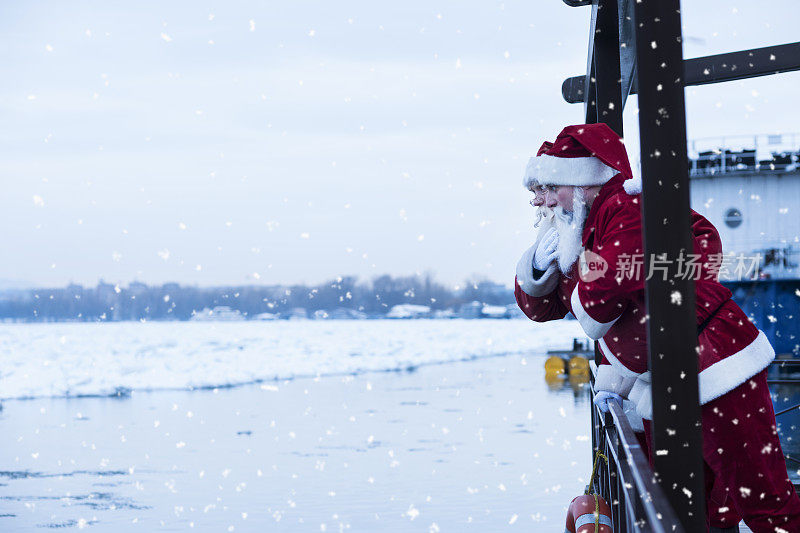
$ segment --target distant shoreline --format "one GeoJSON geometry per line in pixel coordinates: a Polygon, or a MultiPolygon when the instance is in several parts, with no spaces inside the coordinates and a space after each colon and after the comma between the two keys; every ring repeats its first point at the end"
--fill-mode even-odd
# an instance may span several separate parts
{"type": "MultiPolygon", "coordinates": [[[[33,319],[11,319],[7,318],[0,320],[0,324],[86,324],[90,323],[101,324],[148,323],[192,322],[215,323],[246,322],[284,322],[303,321],[308,322],[331,321],[377,321],[381,320],[392,321],[455,320],[512,320],[527,319],[520,311],[519,316],[506,316],[502,317],[490,316],[463,317],[459,316],[445,317],[424,316],[416,317],[403,317],[371,316],[360,318],[329,317],[325,318],[286,318],[266,319],[252,318],[230,319],[184,319],[186,320],[165,318],[159,319],[142,319],[138,320],[132,319],[106,320],[72,319],[57,319],[53,320],[33,319]]],[[[570,320],[572,315],[567,315],[565,319],[570,320]]]]}
{"type": "Polygon", "coordinates": [[[50,322],[55,321],[100,322],[215,319],[226,320],[266,320],[299,318],[324,319],[427,318],[512,318],[521,314],[516,308],[513,287],[485,280],[467,280],[461,284],[446,286],[436,281],[429,275],[395,277],[383,275],[364,283],[355,277],[340,276],[328,282],[313,286],[295,285],[222,287],[201,288],[171,283],[153,286],[137,282],[122,286],[101,281],[93,288],[71,283],[68,287],[0,290],[0,321],[50,322]]]}

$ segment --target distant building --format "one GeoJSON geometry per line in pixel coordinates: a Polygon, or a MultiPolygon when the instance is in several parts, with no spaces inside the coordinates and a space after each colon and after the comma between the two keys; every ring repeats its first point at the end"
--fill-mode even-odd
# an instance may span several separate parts
{"type": "Polygon", "coordinates": [[[476,301],[471,301],[473,302],[462,304],[459,309],[458,314],[458,318],[469,319],[476,319],[481,317],[481,313],[483,308],[483,303],[476,301]]]}
{"type": "Polygon", "coordinates": [[[111,284],[105,282],[101,279],[98,283],[95,290],[98,298],[99,299],[104,302],[110,302],[116,300],[117,293],[115,289],[115,285],[111,284]]]}
{"type": "Polygon", "coordinates": [[[348,319],[364,319],[368,316],[363,312],[347,308],[337,308],[329,313],[331,319],[347,320],[348,319]]]}
{"type": "Polygon", "coordinates": [[[691,207],[714,223],[719,233],[725,258],[719,270],[719,279],[733,294],[733,298],[758,328],[764,332],[778,354],[790,354],[800,358],[800,322],[796,318],[800,311],[800,237],[800,219],[797,215],[797,206],[800,201],[800,134],[776,134],[694,140],[690,145],[691,207]]]}
{"type": "Polygon", "coordinates": [[[431,310],[429,306],[410,304],[400,304],[392,307],[390,311],[386,314],[386,318],[397,319],[408,319],[429,317],[431,310]]]}
{"type": "Polygon", "coordinates": [[[212,309],[206,308],[199,312],[195,312],[190,320],[197,321],[237,321],[244,320],[244,317],[240,311],[234,310],[227,306],[217,306],[212,309]]]}
{"type": "Polygon", "coordinates": [[[308,314],[306,308],[292,308],[287,315],[288,320],[304,320],[308,318],[308,314]]]}
{"type": "Polygon", "coordinates": [[[509,292],[513,292],[513,289],[510,290],[505,284],[488,281],[484,281],[479,284],[479,287],[488,299],[497,300],[506,300],[508,298],[509,292]]]}
{"type": "Polygon", "coordinates": [[[127,290],[131,295],[135,296],[139,296],[144,294],[148,292],[149,287],[145,283],[137,282],[131,282],[128,286],[127,290]]]}
{"type": "Polygon", "coordinates": [[[164,292],[168,294],[171,293],[176,293],[176,294],[181,290],[181,286],[177,283],[171,282],[167,283],[164,283],[161,288],[163,293],[164,292]]]}
{"type": "Polygon", "coordinates": [[[506,318],[515,319],[515,318],[520,319],[522,318],[527,319],[527,317],[522,311],[519,307],[515,302],[514,304],[510,304],[506,306],[506,318]]]}
{"type": "Polygon", "coordinates": [[[505,306],[484,305],[481,309],[481,318],[507,318],[506,314],[507,310],[505,306]]]}
{"type": "Polygon", "coordinates": [[[798,278],[800,274],[800,219],[796,211],[800,195],[800,135],[779,134],[693,140],[690,147],[691,201],[692,208],[709,219],[718,230],[726,257],[725,265],[720,271],[721,281],[760,278],[798,278]],[[752,263],[754,254],[760,254],[759,268],[746,272],[749,266],[736,259],[740,254],[748,258],[747,263],[752,263]]]}

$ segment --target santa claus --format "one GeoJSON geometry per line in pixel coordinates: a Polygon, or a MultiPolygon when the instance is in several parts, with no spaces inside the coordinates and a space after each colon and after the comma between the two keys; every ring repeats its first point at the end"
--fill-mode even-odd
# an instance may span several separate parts
{"type": "MultiPolygon", "coordinates": [[[[628,399],[646,422],[653,417],[647,353],[645,287],[646,272],[630,265],[643,264],[641,204],[641,181],[634,179],[622,140],[604,123],[565,127],[553,143],[544,143],[536,156],[531,158],[525,172],[525,187],[540,191],[540,208],[553,210],[534,245],[526,251],[518,264],[515,288],[517,304],[530,319],[539,322],[560,319],[571,312],[590,338],[597,340],[602,357],[595,383],[597,405],[607,410],[607,402],[628,399]]],[[[691,210],[695,265],[692,276],[695,281],[698,334],[698,374],[703,430],[703,453],[706,475],[706,500],[714,526],[736,525],[740,516],[754,532],[800,531],[800,501],[788,479],[766,378],[766,368],[774,358],[774,351],[764,333],[757,329],[731,298],[731,292],[718,282],[716,259],[722,250],[718,232],[706,218],[691,210]],[[727,516],[714,509],[731,509],[727,516]]],[[[649,439],[649,422],[644,427],[649,439]]]]}

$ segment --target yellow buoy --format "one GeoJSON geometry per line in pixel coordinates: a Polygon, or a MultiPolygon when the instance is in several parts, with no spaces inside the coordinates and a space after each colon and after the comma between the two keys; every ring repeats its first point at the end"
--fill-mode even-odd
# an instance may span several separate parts
{"type": "Polygon", "coordinates": [[[545,381],[550,391],[558,391],[565,387],[565,375],[563,371],[552,372],[550,371],[545,371],[545,381]]]}
{"type": "Polygon", "coordinates": [[[573,356],[569,361],[568,366],[570,374],[575,373],[589,373],[589,362],[587,358],[580,356],[573,356]]]}
{"type": "Polygon", "coordinates": [[[569,383],[573,390],[577,393],[582,391],[584,386],[589,383],[590,378],[590,374],[588,371],[582,372],[578,372],[570,371],[568,379],[569,383]]]}
{"type": "Polygon", "coordinates": [[[558,356],[549,356],[545,363],[545,369],[546,373],[550,373],[554,374],[565,373],[566,369],[566,365],[564,360],[558,356]]]}

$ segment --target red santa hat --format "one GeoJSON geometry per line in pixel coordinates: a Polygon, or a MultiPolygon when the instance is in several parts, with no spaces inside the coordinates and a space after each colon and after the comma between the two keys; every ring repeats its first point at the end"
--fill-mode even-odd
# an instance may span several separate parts
{"type": "Polygon", "coordinates": [[[566,126],[553,143],[545,142],[540,148],[536,157],[531,157],[527,165],[523,182],[526,189],[536,184],[586,186],[602,185],[618,174],[622,174],[626,177],[625,188],[630,194],[636,194],[641,191],[641,185],[633,182],[633,176],[623,141],[610,127],[603,123],[566,126]]]}

